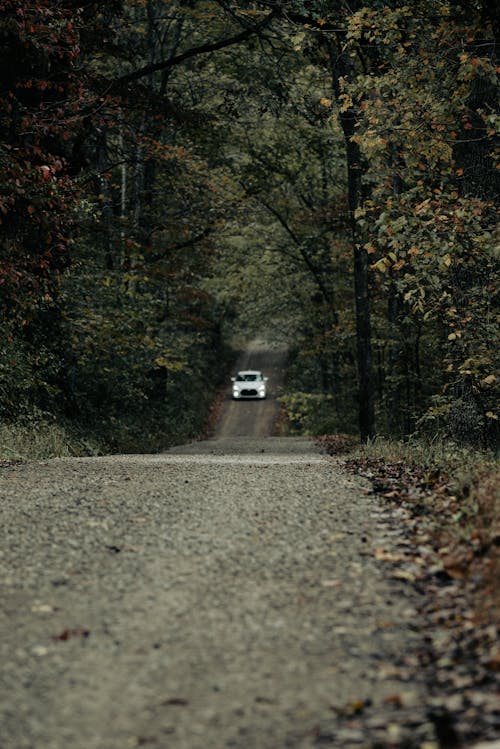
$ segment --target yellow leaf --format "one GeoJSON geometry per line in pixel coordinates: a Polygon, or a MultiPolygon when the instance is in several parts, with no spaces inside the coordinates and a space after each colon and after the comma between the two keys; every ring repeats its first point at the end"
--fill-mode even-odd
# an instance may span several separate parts
{"type": "Polygon", "coordinates": [[[344,94],[339,97],[342,100],[342,104],[340,110],[342,112],[346,112],[349,108],[353,106],[353,102],[352,97],[346,94],[344,94]]]}
{"type": "Polygon", "coordinates": [[[371,266],[371,268],[379,271],[385,273],[387,269],[386,263],[385,262],[385,258],[383,258],[376,263],[371,266]]]}
{"type": "Polygon", "coordinates": [[[486,385],[490,385],[496,382],[497,377],[493,374],[492,374],[490,375],[489,375],[482,380],[481,383],[486,385]]]}

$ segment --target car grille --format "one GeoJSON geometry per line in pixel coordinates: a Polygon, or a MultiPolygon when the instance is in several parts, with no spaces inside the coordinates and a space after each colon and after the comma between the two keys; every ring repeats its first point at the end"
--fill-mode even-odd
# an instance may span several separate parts
{"type": "Polygon", "coordinates": [[[257,390],[255,389],[246,388],[241,390],[241,395],[244,396],[257,396],[257,390]]]}

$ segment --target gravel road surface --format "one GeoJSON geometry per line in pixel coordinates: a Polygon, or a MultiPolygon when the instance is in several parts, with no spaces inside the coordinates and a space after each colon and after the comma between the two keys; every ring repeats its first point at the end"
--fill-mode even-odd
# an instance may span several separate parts
{"type": "Polygon", "coordinates": [[[133,749],[137,747],[176,749],[284,749],[288,747],[433,748],[433,730],[424,713],[425,691],[415,668],[419,639],[415,594],[372,552],[382,547],[389,551],[399,542],[398,517],[367,492],[361,480],[344,474],[340,463],[319,453],[308,439],[238,436],[225,425],[216,439],[181,447],[160,455],[126,455],[30,463],[2,470],[0,477],[1,670],[0,679],[0,749],[133,749]]]}

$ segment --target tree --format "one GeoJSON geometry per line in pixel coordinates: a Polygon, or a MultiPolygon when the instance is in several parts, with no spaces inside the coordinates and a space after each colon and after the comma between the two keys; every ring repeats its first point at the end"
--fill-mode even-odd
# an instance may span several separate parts
{"type": "Polygon", "coordinates": [[[2,228],[0,243],[0,285],[2,294],[0,304],[5,347],[0,368],[10,387],[4,388],[3,411],[13,416],[21,403],[35,399],[45,402],[64,379],[64,367],[59,348],[61,312],[58,299],[60,279],[71,261],[72,241],[78,197],[74,176],[81,166],[78,154],[78,144],[83,125],[85,107],[90,105],[84,83],[76,74],[75,63],[79,56],[80,29],[96,9],[97,4],[88,3],[85,11],[70,2],[60,2],[55,7],[43,1],[24,2],[5,0],[0,3],[1,74],[0,115],[1,148],[0,217],[2,228]]]}
{"type": "MultiPolygon", "coordinates": [[[[378,66],[342,83],[344,107],[358,109],[358,125],[355,139],[369,165],[366,178],[371,184],[370,195],[356,213],[365,233],[366,249],[371,256],[376,270],[388,279],[378,289],[397,298],[399,310],[393,319],[392,334],[413,342],[411,353],[418,376],[413,381],[413,402],[407,398],[406,410],[416,416],[422,413],[421,397],[438,397],[439,385],[435,381],[430,389],[418,381],[433,382],[429,372],[443,361],[442,383],[448,396],[428,413],[432,416],[457,413],[454,403],[468,401],[470,421],[457,429],[449,419],[449,427],[460,439],[468,431],[484,441],[489,419],[495,416],[490,408],[493,361],[487,351],[495,334],[492,325],[495,207],[491,190],[498,191],[494,147],[497,117],[491,105],[491,92],[477,108],[477,89],[487,90],[496,80],[490,42],[479,18],[454,18],[449,6],[440,5],[426,26],[410,7],[392,11],[363,11],[351,18],[348,40],[355,48],[370,44],[378,50],[378,66]],[[483,178],[465,177],[472,153],[463,147],[473,129],[480,142],[483,178]],[[419,349],[423,346],[434,347],[437,335],[442,345],[427,374],[421,371],[421,362],[430,358],[419,349]]],[[[408,366],[407,354],[399,362],[408,366]]]]}
{"type": "Polygon", "coordinates": [[[485,441],[496,422],[494,404],[496,381],[491,341],[495,339],[496,209],[498,174],[497,16],[491,2],[478,2],[467,10],[432,0],[409,7],[393,3],[287,2],[126,0],[105,5],[21,0],[0,3],[1,66],[3,75],[0,209],[3,231],[0,258],[4,347],[0,363],[3,414],[15,418],[21,403],[94,424],[131,445],[148,419],[150,434],[194,428],[204,407],[203,371],[220,357],[225,320],[251,308],[253,320],[269,320],[293,338],[291,375],[304,403],[335,394],[338,424],[349,423],[347,404],[358,398],[360,435],[368,439],[377,428],[402,435],[412,431],[422,418],[443,422],[451,433],[485,441]]]}

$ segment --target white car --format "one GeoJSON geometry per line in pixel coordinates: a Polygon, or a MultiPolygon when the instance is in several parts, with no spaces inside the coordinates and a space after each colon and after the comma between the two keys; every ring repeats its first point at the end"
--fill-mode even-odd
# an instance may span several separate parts
{"type": "Polygon", "coordinates": [[[231,378],[232,382],[232,394],[234,399],[254,398],[261,399],[266,398],[266,385],[268,378],[263,376],[262,372],[255,370],[247,370],[238,372],[236,376],[231,378]]]}

